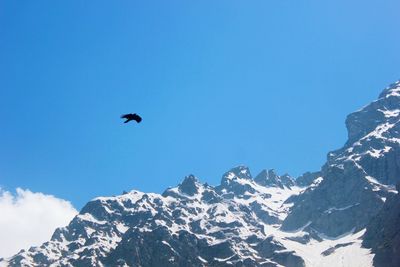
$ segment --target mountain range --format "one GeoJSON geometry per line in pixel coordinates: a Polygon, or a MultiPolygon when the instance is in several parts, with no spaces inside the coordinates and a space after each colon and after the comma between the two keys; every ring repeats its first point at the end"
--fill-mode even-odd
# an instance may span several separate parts
{"type": "Polygon", "coordinates": [[[162,194],[146,193],[133,190],[118,196],[96,198],[87,203],[69,225],[56,230],[50,240],[40,246],[21,251],[12,257],[0,260],[0,266],[206,266],[388,266],[400,266],[400,198],[398,193],[400,178],[400,82],[396,82],[382,91],[377,100],[347,116],[346,123],[348,139],[342,148],[328,153],[327,160],[319,171],[308,172],[295,179],[287,174],[279,175],[272,169],[262,171],[254,177],[246,166],[237,166],[223,174],[219,185],[213,186],[203,183],[194,175],[188,175],[178,186],[166,189],[162,194]]]}

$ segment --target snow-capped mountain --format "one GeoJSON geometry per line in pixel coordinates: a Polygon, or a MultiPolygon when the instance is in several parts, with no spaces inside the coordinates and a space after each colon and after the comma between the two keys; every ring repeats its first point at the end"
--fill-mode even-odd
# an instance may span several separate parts
{"type": "Polygon", "coordinates": [[[194,175],[187,176],[177,187],[169,188],[162,194],[145,193],[134,191],[113,197],[101,197],[91,200],[70,223],[67,227],[57,229],[50,240],[42,245],[19,253],[8,259],[0,260],[0,266],[373,266],[397,266],[398,258],[392,261],[381,260],[395,254],[399,244],[400,227],[398,220],[399,199],[395,185],[400,181],[400,81],[383,91],[377,100],[358,111],[349,115],[346,121],[348,140],[343,148],[329,153],[327,162],[319,171],[306,173],[295,180],[288,175],[277,175],[274,170],[264,170],[253,178],[248,167],[239,166],[228,171],[222,177],[220,185],[214,187],[200,182],[194,175]]]}
{"type": "Polygon", "coordinates": [[[400,81],[383,90],[377,100],[358,111],[349,115],[346,120],[346,124],[348,131],[348,140],[343,148],[329,153],[327,162],[318,174],[318,186],[309,188],[299,196],[290,213],[283,223],[282,230],[292,231],[306,225],[309,231],[316,231],[334,237],[350,232],[363,229],[367,224],[379,211],[388,197],[396,193],[395,186],[400,180],[400,81]]]}
{"type": "Polygon", "coordinates": [[[241,166],[231,170],[222,176],[221,185],[214,187],[200,183],[195,176],[189,175],[177,187],[168,189],[161,195],[134,191],[115,197],[100,197],[89,202],[67,227],[58,229],[50,241],[37,248],[22,252],[9,260],[10,266],[196,266],[219,266],[228,264],[252,266],[273,266],[270,264],[289,266],[303,266],[303,260],[292,251],[288,251],[283,245],[266,231],[265,224],[277,229],[286,216],[291,204],[283,202],[291,196],[299,193],[301,189],[295,186],[281,188],[276,186],[266,187],[260,185],[253,180],[248,168],[241,166]]]}

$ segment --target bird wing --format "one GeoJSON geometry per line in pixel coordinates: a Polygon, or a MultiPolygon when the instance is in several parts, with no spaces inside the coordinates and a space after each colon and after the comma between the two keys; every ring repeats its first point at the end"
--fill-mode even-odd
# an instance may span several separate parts
{"type": "Polygon", "coordinates": [[[137,113],[133,114],[133,119],[138,123],[140,123],[142,120],[142,118],[138,115],[136,114],[137,113]]]}
{"type": "Polygon", "coordinates": [[[125,115],[121,115],[121,118],[127,119],[131,117],[133,115],[131,114],[123,114],[125,115]]]}

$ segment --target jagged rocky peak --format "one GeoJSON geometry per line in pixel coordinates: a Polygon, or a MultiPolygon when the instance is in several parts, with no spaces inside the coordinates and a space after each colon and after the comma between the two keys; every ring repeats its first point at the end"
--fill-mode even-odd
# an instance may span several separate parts
{"type": "Polygon", "coordinates": [[[268,170],[264,169],[256,176],[254,180],[259,184],[261,185],[265,185],[269,182],[277,182],[279,178],[274,169],[270,169],[268,170]]]}
{"type": "Polygon", "coordinates": [[[379,98],[387,98],[396,97],[400,97],[400,80],[392,84],[382,91],[382,92],[379,96],[379,98]]]}
{"type": "Polygon", "coordinates": [[[283,184],[285,186],[289,188],[293,186],[295,186],[295,182],[294,179],[288,174],[286,173],[281,176],[280,177],[281,181],[283,184]]]}
{"type": "Polygon", "coordinates": [[[163,193],[162,196],[166,197],[169,196],[176,198],[181,198],[192,197],[198,194],[203,192],[205,188],[211,189],[213,187],[211,187],[206,184],[201,184],[197,177],[195,175],[191,174],[186,176],[183,180],[178,186],[166,189],[163,193]]]}
{"type": "Polygon", "coordinates": [[[376,101],[349,115],[346,120],[346,124],[349,138],[344,147],[328,154],[328,163],[322,168],[325,169],[333,165],[338,166],[342,166],[344,161],[353,162],[356,167],[360,167],[365,171],[366,175],[372,177],[382,184],[393,186],[400,181],[400,162],[397,160],[400,156],[400,82],[396,82],[384,90],[376,101]]]}
{"type": "Polygon", "coordinates": [[[235,167],[230,170],[223,175],[223,179],[232,179],[236,178],[243,179],[252,179],[252,176],[250,171],[248,167],[241,165],[236,167],[235,167]]]}
{"type": "Polygon", "coordinates": [[[179,191],[188,195],[192,196],[198,193],[199,187],[200,185],[198,180],[193,174],[186,176],[184,180],[182,182],[178,187],[179,191]]]}
{"type": "Polygon", "coordinates": [[[281,176],[277,175],[274,169],[265,170],[264,168],[254,179],[254,181],[258,184],[264,186],[271,187],[269,186],[284,188],[285,186],[289,188],[295,185],[294,180],[287,174],[285,174],[281,176]]]}
{"type": "Polygon", "coordinates": [[[380,125],[386,122],[389,123],[393,123],[399,119],[400,111],[400,80],[383,90],[383,91],[379,96],[378,100],[374,101],[361,109],[349,115],[346,120],[346,126],[348,130],[348,139],[347,146],[351,145],[358,140],[374,130],[380,125]]]}
{"type": "Polygon", "coordinates": [[[252,180],[253,182],[252,176],[248,167],[242,165],[231,169],[222,176],[221,184],[215,188],[218,192],[226,197],[230,198],[234,196],[243,196],[246,192],[251,193],[255,193],[255,189],[251,186],[252,180]]]}

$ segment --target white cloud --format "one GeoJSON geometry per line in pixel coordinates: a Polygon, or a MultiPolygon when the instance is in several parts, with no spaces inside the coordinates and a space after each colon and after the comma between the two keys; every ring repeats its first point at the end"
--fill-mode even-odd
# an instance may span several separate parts
{"type": "Polygon", "coordinates": [[[51,195],[47,195],[40,193],[34,193],[28,190],[24,190],[20,188],[16,188],[16,195],[0,189],[0,256],[5,258],[13,255],[21,249],[27,249],[32,246],[36,246],[50,239],[55,229],[61,226],[66,226],[77,213],[71,203],[62,199],[57,198],[51,195]]]}

